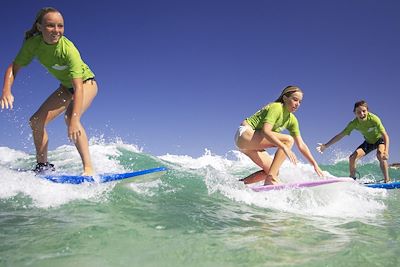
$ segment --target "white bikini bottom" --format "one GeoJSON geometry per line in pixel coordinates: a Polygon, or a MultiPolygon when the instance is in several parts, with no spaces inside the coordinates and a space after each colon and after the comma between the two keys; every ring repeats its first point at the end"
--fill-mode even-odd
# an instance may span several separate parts
{"type": "Polygon", "coordinates": [[[235,144],[237,144],[239,137],[243,135],[242,134],[248,129],[250,129],[252,128],[248,125],[240,125],[237,130],[234,138],[235,142],[235,144]]]}

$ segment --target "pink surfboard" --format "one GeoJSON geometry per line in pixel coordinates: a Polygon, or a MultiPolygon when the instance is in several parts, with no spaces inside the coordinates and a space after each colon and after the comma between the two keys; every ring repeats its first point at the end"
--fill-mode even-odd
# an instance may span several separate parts
{"type": "Polygon", "coordinates": [[[268,191],[273,190],[277,190],[290,189],[308,187],[312,187],[335,183],[342,182],[354,182],[353,178],[349,178],[345,177],[347,178],[341,178],[327,179],[321,180],[307,181],[291,183],[282,184],[268,185],[262,185],[249,187],[253,190],[257,192],[268,191]]]}

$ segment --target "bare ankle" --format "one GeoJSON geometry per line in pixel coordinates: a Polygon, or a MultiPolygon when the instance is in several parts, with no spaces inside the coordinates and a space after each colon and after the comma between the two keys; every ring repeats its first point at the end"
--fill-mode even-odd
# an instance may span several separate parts
{"type": "Polygon", "coordinates": [[[92,176],[94,175],[94,171],[92,167],[84,167],[84,170],[82,175],[85,176],[92,176]]]}
{"type": "Polygon", "coordinates": [[[265,180],[264,185],[271,185],[278,184],[279,182],[279,180],[277,178],[270,174],[267,174],[265,180]]]}

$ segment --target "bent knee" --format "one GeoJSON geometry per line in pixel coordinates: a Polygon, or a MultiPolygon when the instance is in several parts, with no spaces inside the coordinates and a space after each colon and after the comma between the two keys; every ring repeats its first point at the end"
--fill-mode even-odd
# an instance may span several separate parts
{"type": "Polygon", "coordinates": [[[293,146],[294,142],[294,138],[292,136],[288,135],[285,137],[285,140],[283,140],[283,143],[287,145],[288,146],[293,146]]]}
{"type": "Polygon", "coordinates": [[[376,155],[378,160],[383,160],[383,155],[384,155],[383,151],[380,151],[378,150],[376,155]]]}
{"type": "Polygon", "coordinates": [[[356,152],[355,152],[353,153],[349,156],[349,160],[351,161],[355,161],[362,156],[358,153],[356,152]]]}
{"type": "Polygon", "coordinates": [[[45,120],[36,114],[34,114],[34,115],[30,117],[29,122],[30,127],[34,130],[41,128],[43,128],[45,124],[45,120]]]}

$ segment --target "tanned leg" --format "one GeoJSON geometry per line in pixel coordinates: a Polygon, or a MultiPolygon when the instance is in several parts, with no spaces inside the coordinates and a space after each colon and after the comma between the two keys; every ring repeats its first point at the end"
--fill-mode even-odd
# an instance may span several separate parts
{"type": "Polygon", "coordinates": [[[48,136],[47,132],[45,128],[48,123],[65,111],[71,100],[71,94],[63,87],[59,87],[55,92],[51,94],[30,119],[30,125],[32,129],[33,137],[34,142],[36,150],[36,158],[38,163],[45,163],[49,160],[47,159],[48,147],[48,136]]]}
{"type": "MultiPolygon", "coordinates": [[[[87,175],[89,176],[94,174],[94,171],[89,151],[89,145],[87,136],[86,132],[83,127],[81,133],[75,141],[75,145],[81,157],[83,166],[83,175],[87,175]]],[[[83,106],[82,115],[88,108],[91,104],[98,91],[97,84],[95,81],[89,81],[83,84],[83,106]]],[[[65,121],[67,125],[69,125],[73,106],[73,102],[71,102],[66,112],[65,117],[65,121]]]]}
{"type": "Polygon", "coordinates": [[[382,156],[385,149],[385,145],[384,144],[380,144],[378,147],[377,152],[377,158],[380,163],[380,167],[383,175],[384,177],[384,181],[385,183],[390,182],[391,178],[390,180],[389,173],[388,164],[386,159],[383,159],[383,156],[382,156]]]}
{"type": "Polygon", "coordinates": [[[364,156],[365,156],[365,152],[360,148],[359,148],[351,154],[349,158],[349,164],[350,178],[351,176],[354,180],[356,177],[356,162],[361,158],[364,156]]]}

